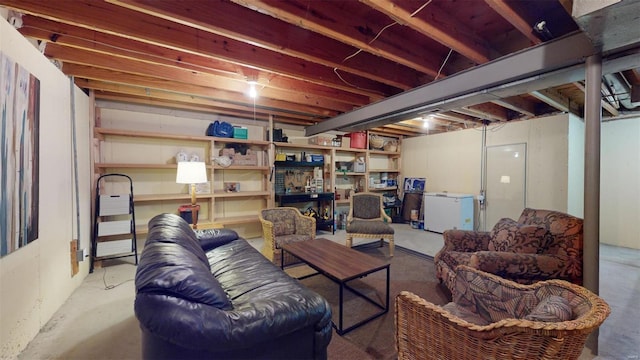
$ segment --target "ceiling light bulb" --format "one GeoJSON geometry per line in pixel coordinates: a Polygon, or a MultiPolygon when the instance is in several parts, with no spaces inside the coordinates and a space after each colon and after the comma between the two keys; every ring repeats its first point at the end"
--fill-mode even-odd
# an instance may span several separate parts
{"type": "Polygon", "coordinates": [[[250,81],[249,84],[250,85],[248,94],[249,96],[250,97],[255,99],[257,97],[256,82],[254,81],[250,81]]]}

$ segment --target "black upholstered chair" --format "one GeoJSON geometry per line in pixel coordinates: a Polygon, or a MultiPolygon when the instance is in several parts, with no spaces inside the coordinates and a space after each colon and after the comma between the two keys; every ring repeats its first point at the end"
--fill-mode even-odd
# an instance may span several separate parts
{"type": "Polygon", "coordinates": [[[350,198],[350,209],[347,221],[346,231],[347,235],[346,240],[346,246],[351,248],[353,238],[380,239],[381,247],[386,238],[389,242],[390,252],[389,256],[393,256],[394,248],[394,229],[390,226],[391,218],[384,213],[382,195],[374,193],[355,193],[350,198]]]}

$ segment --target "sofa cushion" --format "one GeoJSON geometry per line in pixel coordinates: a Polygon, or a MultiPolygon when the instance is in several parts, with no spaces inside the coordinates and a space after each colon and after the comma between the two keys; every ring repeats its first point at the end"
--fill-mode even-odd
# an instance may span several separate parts
{"type": "Polygon", "coordinates": [[[195,232],[198,239],[202,248],[205,252],[207,251],[228,243],[231,241],[238,239],[238,234],[234,230],[228,229],[207,229],[205,230],[196,230],[195,232]]]}
{"type": "Polygon", "coordinates": [[[543,253],[544,251],[552,241],[552,237],[549,231],[545,227],[536,225],[524,225],[519,223],[514,220],[507,218],[503,218],[497,222],[490,234],[491,239],[489,240],[488,251],[496,251],[520,253],[543,253]]]}
{"type": "Polygon", "coordinates": [[[560,296],[551,295],[541,300],[538,304],[529,314],[524,317],[525,320],[548,322],[557,322],[568,321],[572,319],[572,310],[568,300],[560,296]]]}
{"type": "Polygon", "coordinates": [[[145,247],[149,244],[158,242],[163,243],[169,243],[179,245],[193,254],[198,258],[201,263],[207,266],[208,262],[205,252],[200,245],[195,233],[184,219],[174,214],[169,214],[165,213],[156,216],[151,219],[148,224],[149,231],[147,235],[147,239],[145,243],[145,247]]]}
{"type": "Polygon", "coordinates": [[[172,297],[188,300],[197,303],[202,303],[226,310],[231,309],[231,304],[225,292],[218,281],[212,275],[208,266],[201,263],[195,254],[174,243],[155,242],[145,245],[144,252],[146,256],[141,257],[135,280],[137,292],[142,293],[162,294],[172,297]]]}

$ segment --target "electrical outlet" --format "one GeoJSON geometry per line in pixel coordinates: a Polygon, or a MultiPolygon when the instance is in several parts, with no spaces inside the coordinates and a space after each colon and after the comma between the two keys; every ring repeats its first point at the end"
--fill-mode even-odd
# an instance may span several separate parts
{"type": "Polygon", "coordinates": [[[76,255],[76,260],[79,262],[84,261],[89,256],[88,254],[88,250],[85,248],[84,248],[80,250],[77,250],[76,255]]]}

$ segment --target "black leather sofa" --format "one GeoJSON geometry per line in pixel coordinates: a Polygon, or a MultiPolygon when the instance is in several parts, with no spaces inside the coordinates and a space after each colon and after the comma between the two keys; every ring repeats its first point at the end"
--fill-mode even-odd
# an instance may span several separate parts
{"type": "Polygon", "coordinates": [[[325,299],[303,286],[269,261],[236,233],[228,229],[202,230],[193,231],[183,219],[173,214],[161,214],[149,221],[149,232],[140,259],[135,280],[136,292],[135,313],[142,331],[142,358],[147,359],[327,359],[327,345],[331,339],[331,307],[325,299]]]}

